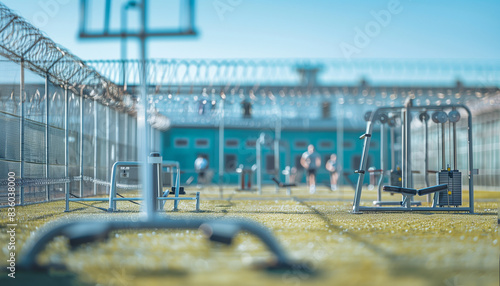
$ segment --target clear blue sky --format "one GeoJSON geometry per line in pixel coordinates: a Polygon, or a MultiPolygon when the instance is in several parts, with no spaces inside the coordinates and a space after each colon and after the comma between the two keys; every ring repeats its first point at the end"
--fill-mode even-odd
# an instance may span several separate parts
{"type": "MultiPolygon", "coordinates": [[[[197,0],[196,22],[200,35],[195,38],[176,38],[165,40],[150,40],[148,56],[152,58],[343,58],[347,56],[354,58],[391,58],[500,59],[500,48],[500,1],[469,1],[451,0],[441,1],[423,0],[419,1],[399,0],[323,0],[197,0]],[[378,22],[376,14],[381,15],[378,22]]],[[[81,40],[77,38],[79,1],[75,0],[0,0],[6,5],[31,22],[39,25],[42,30],[55,41],[64,46],[83,59],[119,59],[119,40],[81,40]]],[[[150,22],[157,27],[166,19],[177,19],[176,4],[161,4],[163,0],[149,0],[154,8],[150,22]]],[[[129,57],[137,58],[136,41],[130,40],[129,57]]],[[[96,9],[95,18],[99,19],[96,9]]]]}

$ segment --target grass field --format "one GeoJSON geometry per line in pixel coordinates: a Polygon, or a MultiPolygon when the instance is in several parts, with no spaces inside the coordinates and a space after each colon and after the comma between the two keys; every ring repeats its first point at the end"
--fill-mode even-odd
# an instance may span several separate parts
{"type": "MultiPolygon", "coordinates": [[[[84,245],[70,252],[66,240],[61,237],[49,244],[40,258],[40,263],[63,263],[67,269],[42,272],[17,271],[15,280],[2,273],[0,280],[2,285],[135,285],[392,285],[445,285],[449,286],[468,285],[499,285],[499,263],[498,202],[500,192],[476,191],[475,214],[453,213],[380,213],[374,212],[357,215],[350,214],[353,192],[347,189],[335,193],[322,189],[310,196],[303,187],[294,189],[291,197],[286,196],[283,190],[278,194],[274,194],[274,188],[264,189],[264,195],[236,192],[227,187],[221,200],[217,188],[202,190],[201,213],[194,212],[194,202],[186,201],[180,203],[180,212],[171,212],[173,202],[167,202],[165,216],[184,217],[207,216],[244,217],[261,223],[269,228],[292,257],[309,263],[314,271],[310,273],[289,270],[271,273],[255,266],[273,258],[261,242],[250,234],[240,233],[232,245],[227,246],[209,242],[199,230],[151,230],[114,232],[106,242],[84,245]]],[[[107,219],[140,219],[139,206],[126,202],[118,202],[119,212],[110,214],[91,207],[72,203],[70,213],[64,213],[64,202],[59,201],[21,207],[17,207],[16,252],[20,255],[27,240],[45,225],[54,221],[85,218],[94,220],[107,219]]],[[[0,259],[5,265],[8,256],[7,209],[0,209],[2,230],[0,234],[1,252],[0,259]]],[[[364,191],[362,204],[369,205],[375,198],[375,191],[364,191]]],[[[95,206],[108,207],[103,203],[91,203],[95,206]]],[[[467,195],[464,191],[464,204],[467,205],[467,195]]],[[[391,199],[387,193],[384,199],[391,199]]],[[[400,198],[395,195],[392,200],[400,198]]]]}

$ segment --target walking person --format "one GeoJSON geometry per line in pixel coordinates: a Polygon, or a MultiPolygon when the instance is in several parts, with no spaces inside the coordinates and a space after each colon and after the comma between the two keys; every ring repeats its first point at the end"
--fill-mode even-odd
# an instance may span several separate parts
{"type": "Polygon", "coordinates": [[[315,185],[316,187],[316,173],[317,169],[321,166],[321,158],[319,154],[315,151],[315,147],[311,144],[310,144],[307,151],[303,153],[300,162],[302,166],[306,169],[307,173],[307,180],[309,188],[309,193],[314,194],[316,190],[315,185]]]}
{"type": "Polygon", "coordinates": [[[325,167],[330,173],[331,191],[334,191],[338,189],[337,185],[339,173],[339,169],[337,166],[337,158],[336,154],[331,154],[330,158],[326,163],[325,167]]]}

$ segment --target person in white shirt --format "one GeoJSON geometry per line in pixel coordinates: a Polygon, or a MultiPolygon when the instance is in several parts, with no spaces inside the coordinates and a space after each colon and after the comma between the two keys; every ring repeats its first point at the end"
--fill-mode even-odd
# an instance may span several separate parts
{"type": "Polygon", "coordinates": [[[321,166],[321,158],[319,154],[315,151],[315,147],[311,144],[310,144],[307,151],[303,153],[300,162],[303,167],[307,170],[307,179],[309,190],[311,194],[315,193],[316,189],[315,190],[316,180],[316,173],[317,169],[321,166]]]}
{"type": "Polygon", "coordinates": [[[330,158],[326,163],[325,167],[330,173],[331,191],[333,191],[337,190],[337,185],[339,173],[339,169],[337,165],[337,158],[336,154],[331,154],[330,158]]]}

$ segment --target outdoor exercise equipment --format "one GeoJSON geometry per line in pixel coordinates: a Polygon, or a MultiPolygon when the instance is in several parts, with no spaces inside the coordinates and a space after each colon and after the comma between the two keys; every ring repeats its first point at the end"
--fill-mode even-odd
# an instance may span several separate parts
{"type": "Polygon", "coordinates": [[[408,100],[404,106],[379,108],[370,114],[365,133],[359,138],[365,140],[359,169],[355,171],[358,175],[358,180],[353,205],[352,213],[356,214],[365,211],[464,211],[474,213],[474,199],[473,176],[479,172],[473,168],[472,135],[472,116],[470,111],[465,105],[419,106],[414,106],[412,100],[408,100]],[[369,207],[360,205],[361,194],[364,176],[367,171],[367,157],[370,147],[370,141],[374,122],[383,114],[400,112],[402,121],[401,148],[401,186],[385,186],[383,190],[402,194],[403,198],[399,206],[386,207],[380,206],[369,207]],[[432,117],[433,122],[441,124],[441,141],[442,169],[438,174],[437,181],[438,185],[417,190],[413,186],[411,156],[412,152],[411,135],[411,124],[413,112],[433,112],[432,117]],[[469,207],[458,207],[462,204],[461,195],[462,190],[461,179],[461,174],[457,169],[456,127],[455,123],[460,120],[459,108],[467,113],[467,139],[468,145],[469,207]],[[446,166],[445,124],[452,117],[453,137],[450,143],[453,147],[453,156],[454,170],[446,166]],[[434,199],[431,207],[425,207],[413,206],[412,200],[415,195],[426,195],[434,193],[434,199]]]}

